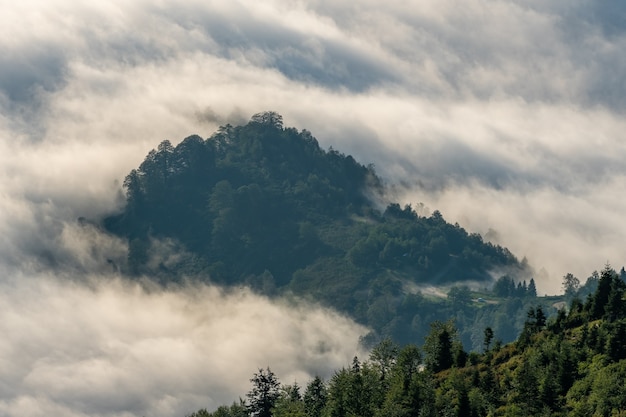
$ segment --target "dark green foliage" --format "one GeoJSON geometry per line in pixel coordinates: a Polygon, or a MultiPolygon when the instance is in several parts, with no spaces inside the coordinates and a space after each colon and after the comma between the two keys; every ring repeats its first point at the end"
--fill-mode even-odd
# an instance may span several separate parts
{"type": "Polygon", "coordinates": [[[626,358],[626,319],[622,318],[622,319],[611,324],[608,328],[609,333],[608,336],[606,352],[609,357],[612,361],[619,361],[626,358]]]}
{"type": "Polygon", "coordinates": [[[272,417],[272,410],[280,396],[280,384],[276,376],[268,367],[267,370],[259,369],[259,372],[254,374],[253,378],[250,381],[253,385],[252,389],[248,392],[247,397],[248,398],[247,409],[251,417],[272,417]]]}
{"type": "Polygon", "coordinates": [[[487,327],[484,331],[484,340],[483,344],[485,352],[489,350],[492,341],[494,336],[493,329],[492,331],[491,327],[487,327]]]}
{"type": "Polygon", "coordinates": [[[317,376],[308,383],[303,399],[305,411],[307,417],[321,417],[323,409],[326,405],[327,397],[327,388],[323,381],[320,377],[317,376]]]}
{"type": "Polygon", "coordinates": [[[580,288],[580,283],[579,279],[572,274],[568,272],[563,278],[562,286],[564,291],[566,298],[570,299],[574,297],[578,292],[580,288]]]}
{"type": "Polygon", "coordinates": [[[519,298],[530,297],[536,297],[537,295],[534,279],[531,278],[529,286],[525,280],[516,284],[514,279],[507,275],[503,275],[494,283],[493,290],[494,294],[500,297],[515,297],[519,298]]]}
{"type": "Polygon", "coordinates": [[[300,388],[296,382],[293,385],[283,386],[281,395],[277,400],[272,410],[273,417],[307,417],[305,410],[305,404],[300,393],[300,388]]]}
{"type": "Polygon", "coordinates": [[[589,276],[585,282],[585,284],[581,286],[575,296],[583,300],[587,299],[587,297],[592,296],[595,292],[597,288],[599,280],[599,274],[597,271],[593,271],[593,273],[589,276]]]}
{"type": "Polygon", "coordinates": [[[531,278],[527,289],[527,293],[526,295],[530,297],[535,297],[537,296],[537,292],[536,285],[534,279],[535,278],[531,278]]]}
{"type": "Polygon", "coordinates": [[[537,415],[540,408],[541,400],[539,396],[538,377],[538,373],[535,365],[524,359],[514,378],[514,385],[516,392],[515,403],[520,405],[520,409],[524,410],[524,415],[531,416],[537,415]]]}
{"type": "Polygon", "coordinates": [[[361,364],[356,356],[353,361],[350,369],[343,369],[335,373],[329,382],[327,403],[324,411],[324,415],[330,417],[358,416],[367,417],[373,416],[376,408],[380,406],[384,393],[381,388],[379,376],[372,367],[367,364],[361,364]]]}
{"type": "Polygon", "coordinates": [[[443,322],[435,322],[431,324],[431,330],[426,339],[424,345],[424,351],[426,355],[425,359],[426,365],[430,371],[436,373],[450,368],[454,364],[453,349],[453,345],[456,334],[456,330],[451,322],[441,323],[443,322]]]}
{"type": "Polygon", "coordinates": [[[187,417],[211,417],[213,416],[218,412],[214,413],[210,413],[205,409],[201,409],[188,415],[187,417]]]}
{"type": "MultiPolygon", "coordinates": [[[[443,283],[470,280],[490,282],[489,270],[497,269],[522,274],[524,268],[508,250],[483,241],[479,234],[468,234],[461,226],[448,224],[437,210],[429,217],[419,216],[411,206],[392,203],[381,213],[368,197],[383,194],[382,182],[371,167],[361,165],[350,156],[331,149],[324,151],[309,131],[283,127],[281,115],[273,112],[255,114],[249,124],[241,126],[224,126],[208,139],[190,136],[175,146],[166,140],[148,154],[140,166],[129,173],[124,182],[126,205],[123,212],[105,219],[104,224],[108,230],[129,239],[129,252],[125,272],[136,275],[148,275],[166,283],[189,276],[225,285],[246,285],[269,296],[290,293],[311,298],[345,312],[374,330],[372,340],[379,340],[388,336],[401,343],[421,341],[431,320],[445,320],[460,309],[465,313],[459,328],[471,328],[477,311],[463,286],[451,296],[453,306],[444,306],[433,300],[423,301],[419,307],[411,305],[414,294],[406,290],[420,283],[443,283]],[[163,240],[179,250],[174,257],[163,253],[163,240]]],[[[515,337],[516,327],[507,326],[511,334],[495,331],[507,342],[515,337]]],[[[462,341],[468,345],[474,344],[468,332],[462,341]]]]}
{"type": "MultiPolygon", "coordinates": [[[[424,362],[417,346],[410,344],[400,348],[387,338],[373,348],[369,360],[362,362],[355,357],[350,367],[336,371],[327,386],[319,377],[310,381],[302,398],[297,384],[282,388],[270,412],[277,417],[404,417],[467,416],[472,417],[503,416],[617,416],[626,413],[626,349],[623,342],[626,338],[626,311],[622,308],[605,308],[612,303],[619,304],[609,296],[602,310],[606,313],[599,319],[593,319],[593,305],[603,298],[593,296],[585,303],[575,302],[569,312],[563,310],[554,318],[546,319],[541,305],[528,308],[524,330],[516,343],[488,349],[493,336],[488,327],[483,333],[485,353],[469,353],[467,360],[458,360],[461,351],[457,338],[458,332],[451,321],[434,323],[423,347],[425,354],[424,362]]],[[[241,417],[232,411],[230,407],[221,407],[213,414],[200,410],[192,417],[241,417]]],[[[605,270],[607,276],[619,277],[605,270]]]]}
{"type": "Polygon", "coordinates": [[[494,294],[500,297],[510,297],[514,295],[516,290],[514,280],[508,276],[503,276],[498,279],[494,285],[493,290],[494,294]]]}
{"type": "Polygon", "coordinates": [[[613,281],[618,278],[614,270],[607,264],[603,270],[602,270],[596,291],[591,306],[591,319],[598,319],[603,316],[611,294],[611,290],[613,286],[613,281]]]}
{"type": "Polygon", "coordinates": [[[216,411],[211,413],[204,409],[199,410],[193,413],[188,415],[187,417],[250,417],[243,401],[238,402],[240,403],[235,402],[230,406],[219,406],[216,411]]]}
{"type": "Polygon", "coordinates": [[[605,316],[608,321],[614,321],[621,317],[623,317],[626,312],[624,300],[624,294],[626,290],[626,284],[615,274],[612,279],[609,297],[605,306],[605,316]]]}
{"type": "Polygon", "coordinates": [[[472,413],[471,408],[470,401],[468,393],[468,389],[463,385],[458,392],[458,397],[457,416],[460,417],[471,416],[472,413]]]}
{"type": "Polygon", "coordinates": [[[463,309],[469,305],[472,301],[471,296],[471,292],[467,286],[453,286],[449,291],[447,295],[449,300],[451,301],[455,310],[463,309]]]}
{"type": "Polygon", "coordinates": [[[389,338],[386,338],[376,346],[372,350],[370,357],[371,361],[377,368],[382,381],[386,382],[393,367],[397,360],[399,347],[389,338]]]}

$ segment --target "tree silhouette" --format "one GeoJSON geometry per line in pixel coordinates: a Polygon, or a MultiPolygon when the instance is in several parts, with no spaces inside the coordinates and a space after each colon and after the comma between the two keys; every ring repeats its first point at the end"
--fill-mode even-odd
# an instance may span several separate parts
{"type": "Polygon", "coordinates": [[[271,411],[280,395],[280,384],[276,376],[269,367],[265,370],[259,369],[259,373],[255,373],[251,381],[253,385],[252,389],[246,394],[249,401],[247,407],[249,412],[252,417],[272,417],[271,411]]]}

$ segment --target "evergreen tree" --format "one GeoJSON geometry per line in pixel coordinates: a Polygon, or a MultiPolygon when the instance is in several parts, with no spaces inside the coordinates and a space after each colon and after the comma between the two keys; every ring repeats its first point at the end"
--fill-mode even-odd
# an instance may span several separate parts
{"type": "Polygon", "coordinates": [[[536,416],[540,407],[540,400],[537,373],[535,366],[531,364],[529,360],[523,360],[518,370],[515,379],[516,387],[516,403],[521,406],[525,416],[536,416]]]}
{"type": "Polygon", "coordinates": [[[500,399],[500,392],[498,386],[497,380],[492,367],[488,365],[484,374],[480,380],[480,388],[489,402],[495,406],[497,406],[500,399]]]}
{"type": "Polygon", "coordinates": [[[536,328],[538,331],[544,328],[545,327],[547,318],[541,306],[538,306],[535,311],[535,324],[536,328]]]}
{"type": "Polygon", "coordinates": [[[624,296],[626,285],[623,281],[615,276],[613,276],[610,293],[605,308],[605,315],[608,321],[612,322],[625,316],[626,311],[626,304],[624,301],[624,296]]]}
{"type": "Polygon", "coordinates": [[[424,351],[426,355],[426,365],[431,372],[436,373],[451,367],[453,363],[453,338],[457,334],[451,321],[445,323],[437,321],[431,324],[431,332],[427,335],[424,347],[424,351]]]}
{"type": "Polygon", "coordinates": [[[467,417],[467,416],[471,417],[471,410],[470,401],[467,388],[463,385],[458,391],[458,399],[457,416],[460,417],[467,417]]]}
{"type": "Polygon", "coordinates": [[[379,414],[381,417],[386,416],[408,417],[419,415],[422,403],[424,402],[425,390],[424,385],[421,379],[424,373],[420,372],[421,356],[418,348],[414,345],[408,345],[400,350],[397,360],[392,369],[391,374],[391,382],[382,408],[379,414]]]}
{"type": "Polygon", "coordinates": [[[494,285],[493,290],[494,294],[499,297],[510,297],[514,295],[516,291],[515,283],[511,277],[505,275],[499,278],[494,285]]]}
{"type": "Polygon", "coordinates": [[[602,318],[605,312],[605,308],[608,303],[613,284],[613,280],[616,272],[607,264],[602,271],[598,282],[598,286],[594,295],[593,298],[591,314],[592,314],[592,319],[597,319],[602,318]]]}
{"type": "Polygon", "coordinates": [[[327,394],[327,389],[323,381],[319,376],[315,376],[307,385],[303,398],[303,400],[307,417],[321,417],[323,408],[326,404],[327,394]]]}
{"type": "Polygon", "coordinates": [[[277,400],[272,410],[273,417],[307,417],[305,410],[305,406],[300,393],[300,386],[295,382],[293,385],[283,387],[281,396],[277,400]]]}
{"type": "Polygon", "coordinates": [[[539,397],[542,406],[547,407],[552,411],[556,411],[559,405],[558,403],[560,388],[557,378],[557,364],[551,363],[541,381],[539,387],[539,397]]]}
{"type": "Polygon", "coordinates": [[[607,353],[611,360],[616,362],[626,358],[626,320],[621,320],[611,325],[612,328],[608,336],[607,345],[607,353]]]}
{"type": "Polygon", "coordinates": [[[235,402],[230,406],[221,406],[217,408],[217,410],[212,413],[208,413],[205,408],[186,417],[250,417],[250,416],[244,402],[240,399],[239,403],[235,402]]]}
{"type": "Polygon", "coordinates": [[[276,376],[268,366],[267,370],[259,369],[259,372],[254,374],[253,378],[249,380],[254,385],[247,395],[248,400],[247,409],[252,417],[272,417],[272,409],[280,396],[280,384],[276,376]]]}
{"type": "Polygon", "coordinates": [[[527,291],[527,295],[530,297],[537,297],[537,292],[536,285],[534,279],[535,278],[531,278],[529,283],[527,291]]]}
{"type": "Polygon", "coordinates": [[[494,336],[494,333],[490,326],[484,329],[484,342],[483,340],[484,351],[486,352],[488,351],[494,336]]]}

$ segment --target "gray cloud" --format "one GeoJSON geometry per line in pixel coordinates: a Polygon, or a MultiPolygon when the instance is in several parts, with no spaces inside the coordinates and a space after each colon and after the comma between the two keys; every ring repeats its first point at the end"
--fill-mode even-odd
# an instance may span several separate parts
{"type": "MultiPolygon", "coordinates": [[[[27,152],[16,146],[7,151],[21,153],[26,169],[9,162],[24,177],[34,178],[34,184],[22,184],[25,201],[48,201],[47,208],[64,205],[64,221],[83,215],[91,216],[104,211],[85,206],[90,198],[114,208],[113,187],[160,139],[176,141],[195,132],[207,137],[222,122],[241,122],[246,116],[268,107],[284,114],[286,122],[311,130],[323,143],[356,155],[364,162],[373,162],[390,181],[417,185],[423,199],[432,207],[430,192],[453,185],[470,187],[477,182],[498,189],[529,189],[541,187],[570,195],[622,172],[624,149],[621,139],[622,55],[618,53],[625,37],[602,29],[603,16],[619,14],[619,10],[590,12],[591,3],[528,3],[471,1],[460,7],[450,2],[427,2],[409,8],[393,3],[387,5],[314,2],[304,7],[286,2],[267,5],[188,2],[184,4],[75,6],[61,0],[39,8],[48,19],[40,22],[33,13],[22,11],[23,25],[38,28],[30,33],[8,22],[17,39],[2,48],[6,51],[47,51],[27,61],[55,63],[37,66],[38,71],[24,86],[39,85],[39,104],[27,109],[40,121],[35,127],[19,122],[20,113],[5,121],[3,134],[7,137],[43,136],[46,145],[27,152]],[[52,158],[56,173],[51,176],[38,166],[45,157],[52,158]],[[82,199],[70,190],[94,186],[99,190],[82,199]],[[69,176],[83,179],[68,187],[62,186],[69,176]],[[83,167],[72,161],[72,154],[83,154],[83,167]]],[[[20,104],[19,97],[5,89],[6,108],[20,104]]]]}
{"type": "MultiPolygon", "coordinates": [[[[230,375],[218,363],[203,357],[195,344],[215,344],[203,335],[214,328],[194,321],[201,304],[184,290],[149,292],[118,281],[81,286],[79,277],[111,273],[124,257],[124,243],[102,233],[90,222],[120,207],[120,181],[163,139],[177,142],[194,133],[207,137],[222,123],[239,123],[258,111],[269,109],[282,113],[286,125],[309,129],[324,147],[331,146],[376,166],[402,202],[422,203],[474,232],[489,234],[547,275],[538,280],[539,291],[560,292],[560,278],[568,271],[583,279],[608,260],[618,267],[624,262],[625,209],[620,193],[626,186],[625,95],[626,36],[622,17],[626,8],[620,1],[466,1],[438,0],[414,2],[274,1],[97,2],[81,5],[69,0],[23,2],[4,7],[0,20],[4,33],[0,46],[5,61],[0,69],[0,265],[4,315],[16,318],[3,323],[6,335],[1,357],[20,364],[2,386],[0,408],[4,414],[122,415],[126,412],[180,413],[183,403],[209,407],[244,391],[251,370],[266,363],[249,363],[217,394],[198,392],[194,386],[214,386],[190,362],[213,366],[217,375],[230,375]],[[156,323],[147,325],[148,335],[114,313],[118,296],[122,311],[142,317],[132,303],[171,318],[191,333],[190,339],[156,323]],[[148,369],[149,362],[171,363],[182,371],[148,369]],[[118,409],[106,404],[101,392],[116,397],[118,409]],[[101,316],[89,315],[88,302],[99,307],[101,316]],[[70,375],[94,385],[76,386],[70,375]],[[64,384],[49,385],[55,377],[64,384]]],[[[239,339],[252,330],[222,331],[225,349],[205,351],[226,361],[250,341],[239,339]]],[[[293,315],[292,310],[242,294],[238,295],[278,321],[293,315]]],[[[241,351],[257,360],[276,347],[263,344],[256,353],[241,351]]],[[[215,288],[199,291],[225,309],[215,288]]],[[[297,330],[294,324],[283,332],[286,350],[297,330]]]]}
{"type": "Polygon", "coordinates": [[[111,416],[143,415],[160,416],[185,415],[202,407],[213,408],[236,400],[250,389],[248,380],[259,367],[269,366],[284,383],[305,383],[316,374],[328,378],[335,367],[347,366],[352,356],[358,353],[357,342],[364,329],[337,314],[315,307],[272,302],[242,289],[224,293],[221,289],[192,284],[185,288],[164,291],[113,277],[87,277],[80,283],[42,276],[28,277],[20,276],[0,282],[0,311],[3,317],[0,327],[3,337],[0,346],[3,376],[0,386],[0,414],[38,416],[53,414],[61,417],[90,415],[111,416]]]}
{"type": "Polygon", "coordinates": [[[32,102],[41,90],[46,91],[53,91],[61,87],[64,80],[65,62],[62,52],[52,45],[42,45],[30,50],[0,50],[3,57],[4,63],[0,69],[0,91],[4,93],[10,102],[21,104],[32,102]]]}

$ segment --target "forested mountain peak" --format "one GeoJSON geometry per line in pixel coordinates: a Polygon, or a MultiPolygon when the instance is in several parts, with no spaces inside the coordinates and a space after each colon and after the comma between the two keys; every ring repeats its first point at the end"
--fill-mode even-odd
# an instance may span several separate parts
{"type": "Polygon", "coordinates": [[[364,166],[351,157],[333,149],[323,150],[310,132],[283,126],[282,117],[273,111],[253,115],[249,123],[238,126],[225,125],[207,139],[191,135],[174,147],[167,139],[150,152],[138,168],[131,171],[125,179],[126,205],[122,213],[108,217],[104,222],[107,229],[128,239],[129,245],[127,272],[131,274],[148,274],[164,281],[176,280],[185,275],[224,285],[245,284],[268,295],[287,292],[314,299],[348,313],[381,332],[405,340],[418,331],[415,316],[419,304],[423,313],[425,300],[416,298],[415,285],[476,281],[490,283],[493,271],[521,275],[525,269],[507,249],[484,242],[479,234],[469,234],[460,226],[447,223],[438,211],[427,217],[418,215],[411,207],[390,203],[382,213],[369,197],[384,194],[384,185],[371,166],[364,166]],[[163,256],[164,245],[169,249],[169,256],[163,256]]]}

